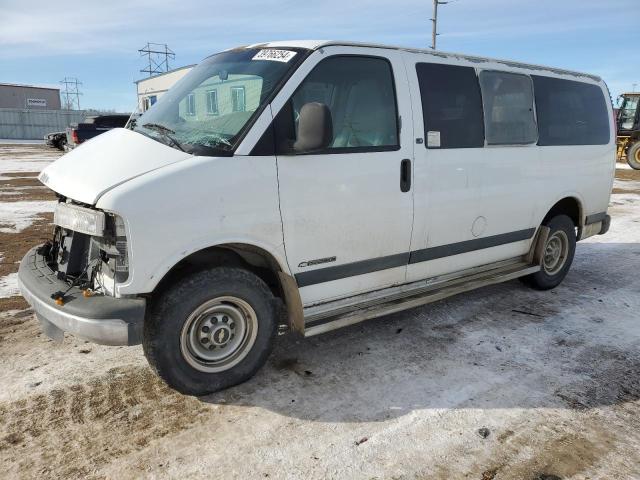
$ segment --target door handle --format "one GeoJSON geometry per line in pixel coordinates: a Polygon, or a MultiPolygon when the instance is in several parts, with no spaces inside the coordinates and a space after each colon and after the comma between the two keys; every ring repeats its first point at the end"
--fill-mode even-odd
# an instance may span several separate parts
{"type": "Polygon", "coordinates": [[[408,192],[411,187],[411,161],[408,159],[402,159],[400,166],[400,188],[402,192],[408,192]]]}

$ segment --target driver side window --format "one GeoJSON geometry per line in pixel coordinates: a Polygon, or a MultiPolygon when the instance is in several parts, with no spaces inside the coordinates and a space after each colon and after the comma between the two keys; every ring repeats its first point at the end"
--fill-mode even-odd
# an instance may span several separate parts
{"type": "Polygon", "coordinates": [[[290,146],[297,140],[298,122],[302,107],[306,104],[314,102],[325,104],[329,109],[333,126],[333,137],[329,145],[322,153],[346,153],[353,152],[395,150],[399,149],[397,111],[393,78],[390,64],[387,60],[375,57],[335,56],[322,61],[311,72],[298,88],[278,116],[276,131],[279,138],[278,149],[281,153],[290,151],[290,146]]]}

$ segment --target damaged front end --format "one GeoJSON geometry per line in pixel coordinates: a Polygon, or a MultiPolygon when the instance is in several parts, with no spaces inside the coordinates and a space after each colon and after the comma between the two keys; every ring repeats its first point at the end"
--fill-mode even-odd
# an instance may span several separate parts
{"type": "MultiPolygon", "coordinates": [[[[55,233],[52,240],[41,246],[38,251],[44,257],[47,264],[56,274],[58,279],[68,284],[70,289],[74,287],[80,288],[86,295],[100,294],[116,296],[116,284],[126,281],[129,274],[127,243],[124,221],[119,216],[69,202],[61,201],[54,214],[55,233]]],[[[54,298],[59,304],[64,303],[65,291],[55,293],[54,298]]]]}
{"type": "Polygon", "coordinates": [[[130,345],[140,343],[146,301],[142,298],[117,298],[117,286],[129,278],[129,255],[124,221],[118,215],[75,203],[62,197],[54,213],[55,231],[51,240],[27,253],[21,263],[19,273],[20,286],[24,297],[33,307],[47,334],[53,338],[60,339],[65,331],[99,343],[113,345],[130,345]]]}

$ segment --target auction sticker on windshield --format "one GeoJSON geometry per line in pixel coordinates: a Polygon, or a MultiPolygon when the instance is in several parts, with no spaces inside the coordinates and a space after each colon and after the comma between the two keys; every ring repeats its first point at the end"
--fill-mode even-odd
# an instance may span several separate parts
{"type": "Polygon", "coordinates": [[[296,52],[292,51],[276,49],[262,49],[257,54],[252,57],[252,60],[266,60],[282,62],[289,62],[296,54],[296,52]]]}

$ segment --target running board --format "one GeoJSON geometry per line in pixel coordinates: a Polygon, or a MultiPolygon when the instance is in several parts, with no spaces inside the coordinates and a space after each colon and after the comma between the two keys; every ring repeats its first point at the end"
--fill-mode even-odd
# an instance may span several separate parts
{"type": "Polygon", "coordinates": [[[312,307],[305,309],[305,323],[304,336],[309,337],[374,318],[390,314],[431,303],[460,293],[503,282],[541,271],[540,265],[534,265],[521,260],[517,262],[502,262],[486,270],[457,277],[434,283],[424,281],[415,283],[413,288],[400,290],[394,289],[387,295],[381,295],[356,304],[344,305],[330,311],[326,308],[312,307]]]}

